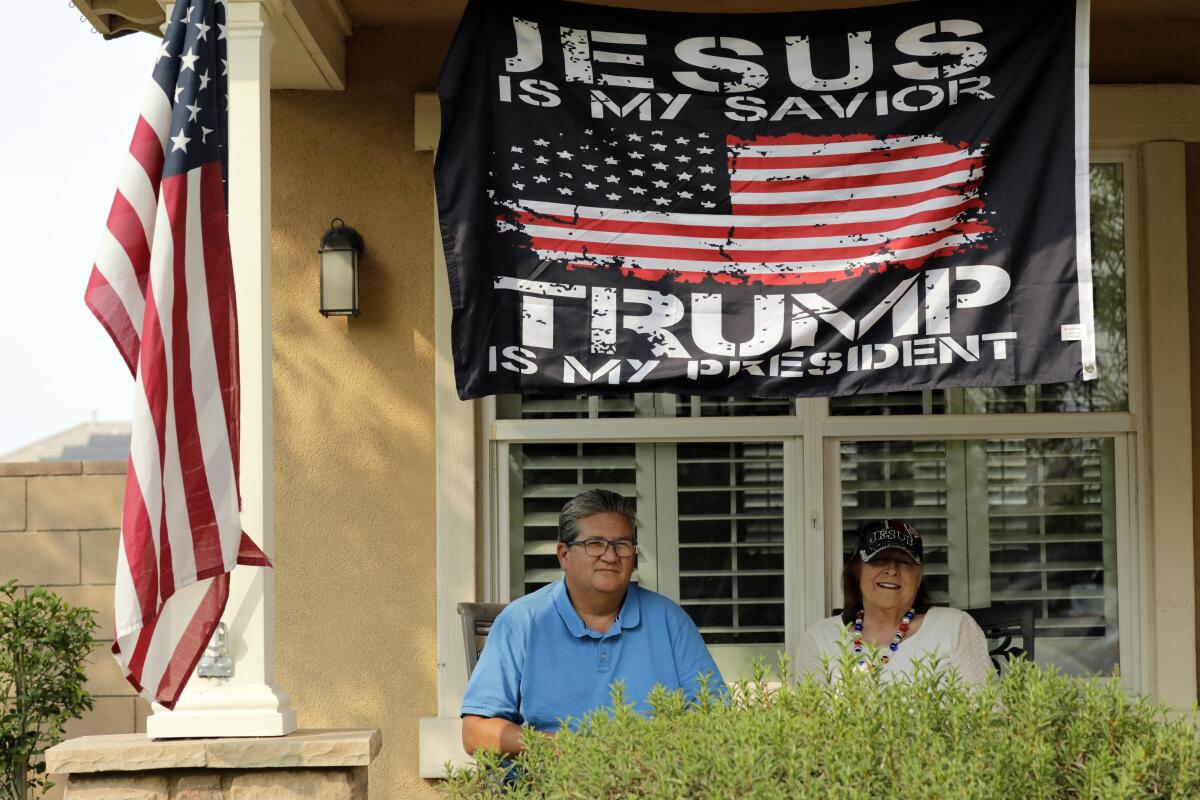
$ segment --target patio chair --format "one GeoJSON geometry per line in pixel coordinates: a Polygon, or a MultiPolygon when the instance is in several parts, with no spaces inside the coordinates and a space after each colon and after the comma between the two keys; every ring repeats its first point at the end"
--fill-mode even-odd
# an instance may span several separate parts
{"type": "Polygon", "coordinates": [[[456,605],[462,620],[468,676],[473,672],[495,619],[506,604],[496,603],[461,602],[456,605]]]}
{"type": "Polygon", "coordinates": [[[1028,605],[1002,605],[964,610],[979,624],[988,640],[989,652],[993,664],[999,674],[1003,674],[1006,663],[1011,660],[1022,657],[1033,660],[1035,651],[1035,628],[1033,607],[1028,605]],[[1020,641],[1019,646],[1013,642],[1017,637],[1020,641]]]}

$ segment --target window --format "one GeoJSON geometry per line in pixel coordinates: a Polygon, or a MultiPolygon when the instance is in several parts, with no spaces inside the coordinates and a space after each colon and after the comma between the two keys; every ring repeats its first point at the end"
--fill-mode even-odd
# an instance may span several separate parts
{"type": "Polygon", "coordinates": [[[937,391],[789,401],[632,394],[604,397],[504,397],[495,399],[488,422],[496,561],[491,577],[497,599],[511,599],[557,579],[556,520],[563,502],[586,487],[608,487],[636,499],[640,524],[637,581],[678,601],[696,622],[728,679],[745,675],[754,656],[773,658],[807,626],[841,604],[838,576],[859,524],[870,518],[902,517],[919,526],[927,544],[927,579],[936,601],[964,608],[1027,603],[1036,611],[1038,660],[1077,674],[1113,674],[1129,655],[1121,637],[1132,618],[1131,567],[1118,558],[1136,539],[1136,398],[1131,398],[1127,309],[1131,304],[1126,263],[1126,185],[1134,181],[1134,160],[1122,154],[1092,166],[1094,283],[1100,380],[1086,383],[937,391]]]}
{"type": "Polygon", "coordinates": [[[1119,664],[1117,610],[1115,444],[1114,438],[1036,438],[950,441],[926,440],[860,442],[842,441],[840,448],[844,553],[851,552],[860,520],[893,517],[909,519],[922,531],[927,550],[927,583],[936,602],[967,608],[1017,604],[1033,606],[1037,630],[1036,650],[1039,662],[1055,664],[1073,674],[1109,674],[1119,664]]]}
{"type": "MultiPolygon", "coordinates": [[[[770,658],[785,644],[785,496],[789,482],[781,438],[744,441],[736,430],[723,431],[718,423],[709,440],[684,442],[585,440],[570,442],[517,442],[504,446],[507,467],[502,478],[509,537],[507,575],[499,580],[512,598],[535,590],[560,577],[556,554],[557,518],[564,501],[587,488],[609,488],[635,500],[639,519],[639,561],[634,580],[677,601],[695,620],[723,670],[742,675],[755,655],[770,658]]],[[[793,401],[728,400],[640,394],[635,397],[546,399],[509,397],[497,402],[497,410],[517,420],[516,438],[538,433],[543,426],[532,420],[569,418],[583,435],[589,421],[612,415],[643,417],[646,422],[664,418],[715,417],[719,419],[794,412],[793,401]]]]}

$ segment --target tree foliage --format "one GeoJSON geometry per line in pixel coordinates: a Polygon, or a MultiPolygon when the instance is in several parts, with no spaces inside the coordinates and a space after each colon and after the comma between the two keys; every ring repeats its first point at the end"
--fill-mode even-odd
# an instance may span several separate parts
{"type": "Polygon", "coordinates": [[[735,685],[730,703],[709,692],[692,706],[677,693],[655,692],[649,717],[636,713],[617,686],[611,713],[595,713],[555,736],[526,732],[527,750],[509,764],[492,754],[478,753],[478,767],[449,770],[443,791],[455,798],[842,798],[887,797],[922,798],[1200,798],[1200,736],[1194,717],[1169,719],[1163,708],[1128,694],[1113,681],[1081,681],[1022,662],[989,687],[969,687],[934,662],[923,663],[909,676],[890,683],[847,662],[835,667],[835,677],[810,677],[794,682],[773,683],[761,668],[755,680],[735,685]]]}
{"type": "Polygon", "coordinates": [[[0,585],[0,697],[5,701],[0,719],[0,796],[5,800],[25,800],[30,792],[48,788],[43,751],[62,740],[65,724],[93,707],[93,699],[84,687],[86,680],[85,661],[93,645],[94,613],[90,608],[68,606],[58,595],[37,587],[22,595],[14,580],[0,585]]]}

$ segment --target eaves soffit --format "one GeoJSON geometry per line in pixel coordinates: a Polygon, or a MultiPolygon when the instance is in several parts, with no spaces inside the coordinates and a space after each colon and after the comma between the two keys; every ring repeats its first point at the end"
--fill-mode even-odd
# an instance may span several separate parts
{"type": "MultiPolygon", "coordinates": [[[[456,25],[466,5],[466,0],[344,0],[345,6],[356,26],[452,27],[456,25]]],[[[905,0],[586,0],[597,5],[667,11],[685,11],[705,13],[758,12],[782,12],[824,9],[849,8],[888,4],[905,0]]],[[[1132,19],[1185,20],[1200,20],[1200,0],[1091,0],[1092,18],[1100,20],[1132,19]]]]}
{"type": "MultiPolygon", "coordinates": [[[[272,89],[339,90],[345,88],[345,41],[353,31],[351,20],[340,0],[247,0],[262,5],[269,11],[272,40],[270,75],[272,89]]],[[[74,0],[74,5],[101,35],[108,39],[140,31],[158,36],[172,0],[74,0]]],[[[241,0],[227,0],[231,20],[237,21],[236,7],[241,0]]]]}

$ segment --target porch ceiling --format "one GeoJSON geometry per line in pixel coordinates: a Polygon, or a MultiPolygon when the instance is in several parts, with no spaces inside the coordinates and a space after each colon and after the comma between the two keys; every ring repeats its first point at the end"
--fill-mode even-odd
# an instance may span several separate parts
{"type": "MultiPolygon", "coordinates": [[[[398,25],[430,27],[443,27],[456,25],[465,5],[465,0],[406,0],[398,3],[393,0],[341,0],[355,25],[370,26],[398,25]]],[[[753,0],[590,0],[596,4],[620,7],[632,7],[659,10],[686,10],[696,12],[750,12],[793,11],[799,8],[849,8],[890,3],[898,0],[753,0]]],[[[1144,0],[1134,3],[1129,0],[1092,0],[1092,16],[1097,19],[1179,19],[1200,20],[1200,3],[1195,0],[1144,0]]]]}
{"type": "MultiPolygon", "coordinates": [[[[274,43],[271,62],[272,88],[317,89],[340,89],[345,87],[345,46],[355,27],[389,26],[446,30],[457,24],[467,0],[258,0],[272,7],[274,43]]],[[[1195,58],[1195,42],[1200,40],[1200,0],[1092,0],[1092,82],[1102,83],[1200,83],[1200,59],[1195,58]]],[[[591,0],[599,5],[713,13],[790,11],[799,8],[854,8],[903,0],[591,0]]],[[[163,18],[162,6],[169,6],[173,0],[74,0],[75,6],[107,37],[140,30],[155,33],[163,18]]]]}

